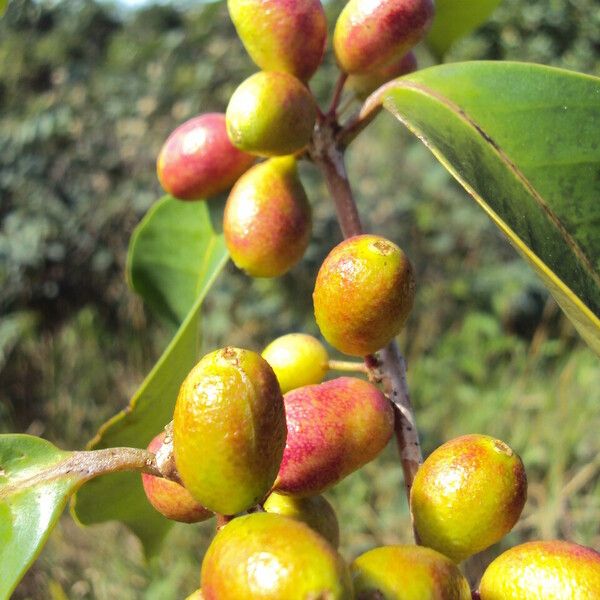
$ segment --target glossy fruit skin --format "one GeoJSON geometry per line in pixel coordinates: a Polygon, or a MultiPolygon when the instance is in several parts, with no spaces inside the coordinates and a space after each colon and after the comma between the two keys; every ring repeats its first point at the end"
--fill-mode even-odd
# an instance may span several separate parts
{"type": "Polygon", "coordinates": [[[350,600],[352,596],[349,572],[342,558],[323,538],[303,523],[277,514],[254,513],[236,518],[219,531],[205,554],[201,572],[201,587],[206,600],[304,600],[309,599],[350,600]]]}
{"type": "Polygon", "coordinates": [[[479,589],[481,600],[588,600],[600,598],[600,554],[590,548],[564,541],[533,541],[512,548],[502,554],[491,563],[484,573],[479,589]]]}
{"type": "Polygon", "coordinates": [[[300,333],[290,333],[275,339],[263,350],[262,355],[272,367],[276,375],[283,393],[307,385],[321,383],[327,373],[329,357],[327,351],[321,342],[311,335],[300,333]]]}
{"type": "Polygon", "coordinates": [[[527,483],[525,471],[520,458],[503,442],[488,436],[472,434],[455,438],[436,449],[425,461],[417,473],[410,493],[410,504],[416,529],[423,545],[433,548],[458,562],[494,544],[510,531],[518,519],[525,503],[527,494],[527,483]]]}
{"type": "Polygon", "coordinates": [[[310,240],[312,221],[311,208],[298,175],[295,158],[289,156],[271,159],[254,166],[238,180],[227,200],[223,220],[223,228],[226,244],[233,262],[252,277],[273,277],[282,275],[290,269],[302,258],[310,240]]]}
{"type": "Polygon", "coordinates": [[[286,437],[285,417],[282,397],[276,377],[268,363],[256,353],[238,348],[228,347],[205,355],[191,371],[182,384],[175,406],[173,432],[175,462],[183,483],[197,501],[212,511],[227,515],[232,515],[252,507],[266,496],[272,485],[280,465],[286,437]]]}
{"type": "Polygon", "coordinates": [[[286,73],[270,71],[262,71],[247,78],[234,92],[230,99],[226,113],[227,132],[231,141],[236,147],[249,153],[265,157],[289,155],[302,150],[310,140],[316,118],[316,103],[310,91],[296,78],[286,73]]]}
{"type": "MultiPolygon", "coordinates": [[[[175,482],[162,478],[142,473],[142,483],[146,496],[153,507],[164,516],[169,519],[181,522],[190,523],[203,521],[212,517],[213,513],[204,508],[194,499],[186,488],[175,482]]],[[[162,432],[151,441],[147,449],[154,454],[161,446],[166,434],[162,432]]]]}
{"type": "Polygon", "coordinates": [[[230,188],[235,182],[254,162],[255,157],[240,150],[231,143],[226,131],[225,115],[218,113],[207,113],[188,120],[173,131],[164,144],[159,154],[157,162],[157,175],[164,190],[176,198],[183,200],[192,200],[205,199],[218,194],[230,188]]]}
{"type": "Polygon", "coordinates": [[[263,71],[276,71],[288,73],[303,81],[308,81],[322,62],[327,40],[327,19],[320,0],[296,0],[292,2],[285,0],[228,0],[228,10],[239,36],[252,59],[263,71]]]}
{"type": "Polygon", "coordinates": [[[367,72],[350,75],[347,81],[347,86],[354,91],[356,95],[359,99],[364,100],[373,92],[385,83],[404,75],[414,72],[417,68],[417,62],[415,54],[411,51],[399,58],[395,58],[384,64],[367,72]]]}
{"type": "Polygon", "coordinates": [[[471,600],[471,593],[468,582],[455,564],[445,556],[429,548],[411,545],[377,547],[361,555],[352,563],[351,568],[356,600],[471,600]]]}
{"type": "Polygon", "coordinates": [[[412,267],[407,257],[397,245],[381,236],[369,235],[360,235],[346,239],[334,248],[326,258],[318,273],[313,295],[314,308],[316,321],[324,337],[333,347],[349,355],[362,356],[373,353],[386,345],[399,333],[406,320],[413,305],[415,289],[412,267]]]}
{"type": "Polygon", "coordinates": [[[307,386],[293,390],[284,395],[288,435],[282,463],[274,488],[279,493],[302,497],[319,494],[331,487],[348,475],[372,460],[383,450],[393,433],[394,417],[391,405],[383,393],[366,381],[350,377],[342,377],[317,385],[307,386]]]}
{"type": "Polygon", "coordinates": [[[339,524],[334,510],[330,503],[321,495],[300,498],[279,494],[274,492],[267,499],[263,506],[266,512],[283,515],[303,522],[326,539],[336,550],[339,545],[339,524]]]}
{"type": "Polygon", "coordinates": [[[343,9],[337,21],[333,38],[333,46],[338,63],[342,70],[348,73],[366,72],[388,62],[392,59],[407,52],[424,37],[431,24],[434,14],[434,0],[350,0],[343,9]]]}

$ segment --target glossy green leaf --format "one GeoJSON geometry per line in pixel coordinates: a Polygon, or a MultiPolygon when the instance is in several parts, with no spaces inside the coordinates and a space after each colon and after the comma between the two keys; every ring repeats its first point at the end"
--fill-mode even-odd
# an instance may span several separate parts
{"type": "Polygon", "coordinates": [[[503,62],[473,62],[433,67],[392,82],[370,99],[374,103],[380,102],[425,143],[436,157],[484,210],[520,253],[531,263],[559,304],[591,347],[600,353],[600,79],[563,70],[530,64],[503,62]]]}
{"type": "MultiPolygon", "coordinates": [[[[105,424],[90,445],[90,449],[119,446],[144,447],[171,419],[179,386],[198,358],[198,330],[202,301],[228,257],[223,238],[213,227],[208,205],[204,202],[184,203],[165,197],[151,209],[134,234],[130,247],[129,263],[132,283],[147,301],[171,321],[180,325],[176,335],[132,399],[129,406],[105,424]],[[187,306],[178,298],[178,294],[187,299],[187,306]]],[[[76,495],[73,510],[74,515],[83,525],[115,520],[123,521],[139,536],[148,554],[155,553],[171,523],[151,508],[145,497],[139,475],[134,473],[116,473],[90,481],[76,495]]]]}
{"type": "Polygon", "coordinates": [[[29,435],[0,435],[0,600],[7,599],[40,552],[73,491],[86,477],[69,466],[73,453],[61,451],[47,441],[29,435]]]}
{"type": "Polygon", "coordinates": [[[141,295],[146,303],[172,326],[179,327],[206,285],[206,277],[202,274],[209,274],[219,269],[224,255],[223,237],[214,233],[211,213],[220,208],[222,203],[217,198],[208,202],[182,202],[166,196],[150,210],[131,238],[127,269],[129,282],[135,291],[141,295]]]}
{"type": "Polygon", "coordinates": [[[440,60],[455,41],[465,36],[484,23],[499,4],[501,0],[436,0],[436,14],[427,39],[428,45],[440,60]]]}

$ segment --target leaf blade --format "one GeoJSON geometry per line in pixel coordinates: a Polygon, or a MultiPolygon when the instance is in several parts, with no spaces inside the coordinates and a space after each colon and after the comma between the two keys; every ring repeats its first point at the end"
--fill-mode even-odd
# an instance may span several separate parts
{"type": "Polygon", "coordinates": [[[500,3],[500,0],[436,0],[436,14],[431,28],[427,37],[428,44],[438,59],[441,59],[456,41],[472,32],[480,25],[484,23],[500,3]]]}
{"type": "MultiPolygon", "coordinates": [[[[150,441],[171,419],[179,386],[196,361],[198,352],[198,330],[202,301],[228,259],[223,236],[213,228],[209,209],[205,202],[183,203],[166,196],[152,208],[137,229],[132,239],[128,261],[131,280],[136,290],[170,322],[178,327],[177,332],[126,408],[103,425],[88,447],[97,448],[120,446],[146,447],[150,441]],[[182,254],[176,250],[168,260],[163,260],[168,249],[172,247],[172,235],[176,235],[180,247],[185,247],[187,253],[181,269],[175,263],[182,254]],[[189,306],[174,298],[181,293],[189,306]],[[169,277],[161,278],[164,269],[171,272],[169,277]],[[177,223],[184,223],[183,227],[176,227],[177,223]],[[196,269],[191,266],[195,261],[196,269]]],[[[146,500],[139,475],[134,473],[118,473],[91,480],[76,495],[72,504],[72,513],[76,520],[85,525],[112,520],[122,521],[140,538],[148,555],[154,554],[172,523],[155,511],[146,500]]]]}
{"type": "Polygon", "coordinates": [[[586,341],[600,354],[600,235],[600,208],[595,200],[600,192],[600,148],[596,142],[600,137],[600,79],[551,68],[521,63],[475,62],[440,66],[425,70],[393,82],[379,92],[383,105],[424,142],[436,157],[486,212],[516,248],[533,266],[586,341]],[[564,157],[577,156],[570,169],[564,157]],[[556,163],[564,166],[557,176],[556,163]],[[583,134],[581,123],[587,124],[583,134]],[[571,192],[565,199],[565,189],[571,192]]]}
{"type": "Polygon", "coordinates": [[[80,473],[73,472],[50,475],[73,454],[59,450],[47,441],[23,434],[0,435],[0,599],[9,598],[23,576],[38,556],[63,510],[70,496],[85,477],[80,473]],[[43,477],[45,471],[48,475],[47,479],[43,477]]]}

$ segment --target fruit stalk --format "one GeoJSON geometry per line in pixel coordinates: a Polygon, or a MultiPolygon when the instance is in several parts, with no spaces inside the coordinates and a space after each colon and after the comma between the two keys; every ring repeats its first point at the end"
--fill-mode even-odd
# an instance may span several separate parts
{"type": "MultiPolygon", "coordinates": [[[[382,348],[380,362],[374,361],[372,357],[365,357],[365,363],[373,378],[382,381],[387,397],[392,401],[395,413],[395,433],[408,497],[416,473],[423,459],[418,434],[406,379],[406,363],[395,341],[382,348]]],[[[334,141],[336,124],[325,121],[319,124],[310,153],[313,160],[324,175],[328,189],[334,201],[341,229],[345,238],[364,233],[345,167],[343,151],[334,141]]]]}

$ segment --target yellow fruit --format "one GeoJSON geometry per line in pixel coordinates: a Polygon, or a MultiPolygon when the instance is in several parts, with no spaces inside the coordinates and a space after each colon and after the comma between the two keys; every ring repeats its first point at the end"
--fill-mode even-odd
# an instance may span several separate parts
{"type": "Polygon", "coordinates": [[[471,600],[471,592],[467,581],[453,562],[445,556],[431,549],[412,545],[400,545],[375,548],[359,556],[351,565],[356,600],[471,600]]]}
{"type": "Polygon", "coordinates": [[[173,430],[175,463],[184,485],[199,503],[213,512],[231,515],[250,508],[265,497],[275,480],[285,446],[286,428],[283,400],[276,377],[268,363],[257,354],[247,350],[228,347],[205,355],[184,380],[176,402],[173,430]]]}
{"type": "Polygon", "coordinates": [[[220,530],[209,547],[203,561],[201,573],[202,592],[207,600],[351,600],[352,596],[350,579],[348,569],[340,555],[318,534],[303,523],[280,515],[265,513],[253,513],[233,520],[220,530]]]}
{"type": "Polygon", "coordinates": [[[185,599],[188,600],[204,600],[201,589],[198,589],[185,599]]]}
{"type": "Polygon", "coordinates": [[[479,591],[481,600],[595,600],[600,598],[600,554],[589,548],[565,541],[533,541],[514,547],[502,554],[489,565],[482,578],[479,591]]]}
{"type": "Polygon", "coordinates": [[[527,486],[525,470],[519,457],[502,441],[483,435],[466,435],[447,442],[434,451],[426,460],[417,473],[410,493],[410,504],[416,529],[423,544],[440,552],[458,562],[494,544],[510,531],[518,519],[525,503],[527,486]]]}
{"type": "Polygon", "coordinates": [[[266,512],[280,514],[303,522],[325,538],[336,549],[339,545],[339,524],[333,508],[329,502],[322,496],[318,495],[304,498],[296,498],[276,493],[272,493],[263,505],[266,512]]]}
{"type": "Polygon", "coordinates": [[[414,278],[409,260],[397,245],[383,237],[372,235],[361,235],[347,239],[334,248],[325,259],[318,273],[313,295],[316,322],[325,338],[333,347],[349,355],[362,356],[373,353],[386,345],[399,333],[411,310],[414,298],[414,278]]]}
{"type": "Polygon", "coordinates": [[[262,71],[247,78],[234,92],[230,99],[226,113],[227,133],[232,143],[238,148],[252,154],[269,157],[293,154],[306,146],[311,138],[317,112],[316,102],[309,89],[300,81],[288,73],[269,71],[262,71]]]}
{"type": "Polygon", "coordinates": [[[283,393],[307,385],[321,383],[328,370],[328,354],[324,346],[315,338],[307,334],[297,333],[291,333],[280,337],[272,341],[262,352],[262,356],[272,367],[276,375],[283,393]]]}

